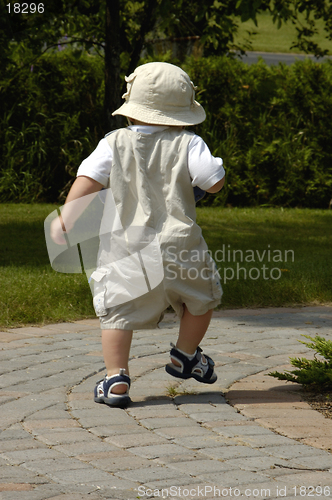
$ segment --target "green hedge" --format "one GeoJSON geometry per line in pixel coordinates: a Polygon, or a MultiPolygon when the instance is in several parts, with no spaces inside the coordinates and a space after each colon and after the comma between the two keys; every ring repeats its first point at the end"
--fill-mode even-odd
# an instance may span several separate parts
{"type": "MultiPolygon", "coordinates": [[[[207,111],[207,120],[195,129],[205,139],[213,153],[223,158],[227,175],[226,187],[217,195],[208,197],[200,203],[207,204],[245,206],[270,205],[327,208],[332,197],[332,134],[330,125],[332,113],[332,63],[298,62],[291,66],[268,67],[262,62],[250,66],[226,56],[187,60],[184,68],[198,87],[197,97],[207,111]]],[[[22,68],[8,86],[8,78],[0,83],[0,106],[4,112],[0,119],[0,150],[1,156],[0,201],[62,201],[81,161],[89,154],[106,131],[102,126],[103,76],[103,62],[98,56],[86,55],[76,58],[74,52],[67,50],[44,55],[31,67],[22,68]]]]}
{"type": "Polygon", "coordinates": [[[71,50],[43,55],[33,66],[24,67],[12,77],[12,81],[1,82],[0,107],[4,112],[0,119],[0,150],[1,156],[0,201],[30,202],[41,201],[57,201],[66,192],[80,162],[90,154],[91,150],[97,143],[102,133],[102,105],[104,88],[103,81],[103,66],[99,58],[90,56],[75,57],[75,53],[71,50]]]}
{"type": "MultiPolygon", "coordinates": [[[[310,61],[297,62],[291,66],[281,65],[269,67],[262,62],[249,66],[238,61],[225,57],[190,62],[187,67],[191,77],[199,86],[198,97],[208,113],[208,118],[197,130],[206,140],[214,154],[223,158],[227,174],[226,188],[212,202],[218,205],[227,203],[237,206],[272,205],[327,208],[332,197],[332,133],[330,124],[332,113],[332,63],[317,64],[310,61]]],[[[210,197],[205,203],[212,203],[210,197]]]]}

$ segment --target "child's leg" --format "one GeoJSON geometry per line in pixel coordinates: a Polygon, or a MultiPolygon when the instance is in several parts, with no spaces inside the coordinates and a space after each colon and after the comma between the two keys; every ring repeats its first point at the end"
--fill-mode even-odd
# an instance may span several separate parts
{"type": "Polygon", "coordinates": [[[181,320],[178,340],[176,345],[171,350],[171,363],[166,365],[165,370],[171,375],[178,378],[187,379],[193,377],[198,381],[209,384],[213,384],[217,380],[217,376],[214,372],[214,362],[210,357],[203,354],[201,349],[198,347],[206,332],[210,322],[213,310],[210,310],[203,315],[195,316],[190,313],[186,307],[184,307],[184,312],[181,320]]]}
{"type": "MultiPolygon", "coordinates": [[[[119,369],[124,368],[126,373],[129,375],[128,363],[133,331],[131,330],[109,329],[111,330],[102,330],[102,345],[105,364],[108,376],[119,374],[119,369]]],[[[127,386],[123,384],[115,386],[112,392],[116,394],[122,394],[126,392],[127,386]]]]}
{"type": "Polygon", "coordinates": [[[180,323],[180,327],[178,340],[176,346],[179,349],[190,355],[193,355],[204,336],[207,330],[211,320],[213,310],[209,310],[208,312],[203,315],[197,316],[193,316],[184,305],[184,312],[180,323]]]}

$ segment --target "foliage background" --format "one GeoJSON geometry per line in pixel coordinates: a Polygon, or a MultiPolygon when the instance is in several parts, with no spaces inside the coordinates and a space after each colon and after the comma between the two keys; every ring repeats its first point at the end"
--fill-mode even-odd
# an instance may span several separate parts
{"type": "MultiPolygon", "coordinates": [[[[189,57],[182,65],[198,87],[197,98],[206,109],[208,119],[194,130],[205,139],[213,154],[223,158],[227,177],[226,187],[216,196],[207,197],[200,203],[207,205],[259,206],[259,205],[320,208],[328,208],[332,195],[332,134],[330,124],[332,113],[332,63],[298,62],[291,66],[280,65],[268,68],[262,61],[250,67],[229,56],[210,56],[197,59],[189,57]]],[[[20,63],[19,68],[0,80],[0,106],[3,111],[0,120],[0,151],[1,157],[0,202],[62,202],[81,162],[94,148],[107,131],[103,125],[104,65],[102,56],[69,48],[48,52],[30,65],[31,53],[21,44],[14,55],[20,63]]],[[[173,62],[171,53],[163,58],[173,62]]]]}
{"type": "MultiPolygon", "coordinates": [[[[82,159],[88,155],[102,133],[99,123],[102,112],[103,70],[101,60],[97,57],[87,55],[81,56],[79,52],[65,50],[44,55],[33,65],[23,66],[8,85],[8,81],[3,81],[0,96],[0,106],[3,111],[0,121],[0,145],[2,169],[0,180],[0,201],[30,202],[39,201],[54,201],[62,197],[61,193],[67,192],[72,179],[82,159]]],[[[17,57],[29,60],[29,54],[17,54],[17,57]]]]}
{"type": "Polygon", "coordinates": [[[199,99],[208,112],[208,119],[197,129],[209,145],[214,155],[224,158],[227,174],[225,189],[214,197],[213,203],[217,205],[228,203],[238,206],[273,205],[324,208],[328,208],[332,193],[332,139],[329,124],[332,108],[332,65],[330,61],[322,64],[314,63],[309,60],[297,62],[291,66],[281,65],[269,67],[262,62],[249,66],[226,57],[219,58],[212,57],[198,61],[192,60],[187,68],[200,89],[199,99]]]}

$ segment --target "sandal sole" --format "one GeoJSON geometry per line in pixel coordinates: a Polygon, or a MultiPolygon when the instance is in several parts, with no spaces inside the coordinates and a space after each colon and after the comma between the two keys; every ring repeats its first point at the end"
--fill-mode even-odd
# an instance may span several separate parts
{"type": "Polygon", "coordinates": [[[105,397],[101,398],[94,398],[95,403],[101,403],[106,405],[110,407],[119,408],[126,408],[130,405],[131,401],[131,399],[128,395],[124,397],[106,398],[105,397]]]}
{"type": "Polygon", "coordinates": [[[212,378],[207,380],[203,378],[198,375],[192,373],[188,374],[185,374],[178,371],[168,364],[165,367],[166,372],[171,375],[177,378],[184,379],[194,378],[196,380],[202,383],[208,384],[212,384],[216,382],[217,381],[217,377],[215,374],[215,379],[213,376],[212,378]]]}

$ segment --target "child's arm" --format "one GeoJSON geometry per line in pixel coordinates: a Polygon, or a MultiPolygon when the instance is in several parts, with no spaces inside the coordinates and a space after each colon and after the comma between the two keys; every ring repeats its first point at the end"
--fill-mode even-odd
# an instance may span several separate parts
{"type": "Polygon", "coordinates": [[[189,144],[188,151],[188,167],[191,179],[194,186],[195,200],[197,201],[203,197],[205,192],[216,193],[222,189],[224,182],[225,172],[223,166],[223,162],[221,158],[212,156],[212,155],[208,147],[201,137],[194,135],[189,144]]]}
{"type": "Polygon", "coordinates": [[[225,179],[225,177],[222,178],[222,179],[215,184],[210,188],[206,190],[207,192],[212,193],[216,193],[220,191],[224,185],[225,179]]]}
{"type": "Polygon", "coordinates": [[[90,177],[84,176],[78,176],[74,182],[69,192],[65,203],[67,203],[74,200],[86,195],[99,192],[104,186],[90,177]]]}
{"type": "Polygon", "coordinates": [[[63,232],[69,232],[73,227],[76,221],[90,203],[92,199],[89,195],[94,193],[98,193],[104,186],[100,183],[89,177],[83,176],[78,176],[74,182],[69,192],[60,216],[53,220],[51,226],[51,237],[54,242],[58,244],[66,244],[66,241],[63,235],[63,232]],[[74,201],[80,199],[79,202],[74,203],[74,201]]]}

